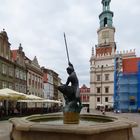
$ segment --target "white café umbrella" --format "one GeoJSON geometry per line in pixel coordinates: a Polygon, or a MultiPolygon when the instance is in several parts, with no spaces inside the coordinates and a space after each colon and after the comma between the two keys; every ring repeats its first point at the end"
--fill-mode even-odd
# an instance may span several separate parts
{"type": "Polygon", "coordinates": [[[25,99],[26,95],[27,94],[20,93],[11,89],[7,88],[3,88],[5,89],[0,89],[0,94],[1,96],[4,95],[2,99],[5,100],[6,100],[6,114],[8,114],[8,100],[12,100],[25,99]],[[5,96],[5,97],[4,98],[4,96],[5,96]]]}
{"type": "Polygon", "coordinates": [[[63,103],[60,101],[56,100],[44,99],[42,100],[39,101],[41,102],[43,102],[46,103],[44,102],[49,103],[63,103]]]}
{"type": "Polygon", "coordinates": [[[63,103],[61,101],[57,100],[44,99],[44,102],[57,103],[63,103]]]}
{"type": "Polygon", "coordinates": [[[31,105],[30,103],[35,103],[35,108],[37,105],[37,103],[43,103],[41,101],[43,98],[33,95],[26,95],[26,98],[23,100],[18,100],[18,102],[22,102],[29,103],[28,105],[30,104],[31,105]]]}
{"type": "Polygon", "coordinates": [[[8,99],[9,98],[9,94],[5,93],[0,93],[0,100],[8,99]]]}
{"type": "Polygon", "coordinates": [[[26,95],[26,99],[33,100],[42,100],[43,98],[33,95],[26,95]]]}
{"type": "Polygon", "coordinates": [[[18,100],[18,102],[28,102],[26,103],[31,102],[35,102],[33,103],[38,102],[42,102],[43,98],[33,95],[26,95],[26,98],[23,100],[18,100]]]}
{"type": "Polygon", "coordinates": [[[3,88],[5,89],[0,89],[0,93],[1,95],[4,94],[7,96],[8,94],[8,99],[16,99],[14,100],[21,99],[25,99],[26,98],[26,94],[18,92],[8,88],[3,88]]]}
{"type": "Polygon", "coordinates": [[[18,100],[18,102],[25,102],[30,103],[28,102],[37,103],[63,103],[60,101],[47,99],[40,98],[42,99],[30,99],[22,100],[18,100]]]}

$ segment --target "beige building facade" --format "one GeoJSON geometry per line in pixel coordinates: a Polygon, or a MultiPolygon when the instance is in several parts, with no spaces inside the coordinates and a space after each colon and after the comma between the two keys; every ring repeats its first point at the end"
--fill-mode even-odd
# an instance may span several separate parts
{"type": "Polygon", "coordinates": [[[27,72],[27,94],[30,94],[44,98],[42,97],[44,97],[43,92],[43,73],[39,65],[36,57],[35,56],[33,60],[31,60],[26,57],[25,64],[26,64],[27,72]]]}
{"type": "Polygon", "coordinates": [[[90,61],[90,93],[91,91],[90,98],[90,109],[96,109],[98,106],[103,105],[107,108],[111,107],[113,102],[114,86],[114,61],[116,48],[115,37],[115,29],[113,26],[112,17],[113,19],[113,12],[110,11],[110,6],[109,8],[110,1],[104,0],[102,2],[103,6],[103,10],[101,14],[99,15],[100,23],[100,27],[97,32],[98,36],[98,45],[95,45],[95,50],[93,47],[92,50],[92,55],[90,61]]]}

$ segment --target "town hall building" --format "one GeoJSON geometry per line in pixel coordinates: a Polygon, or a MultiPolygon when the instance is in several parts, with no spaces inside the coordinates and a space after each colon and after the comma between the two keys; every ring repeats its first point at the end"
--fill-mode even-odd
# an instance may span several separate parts
{"type": "Polygon", "coordinates": [[[121,55],[123,57],[121,58],[136,57],[135,52],[136,51],[124,52],[116,52],[115,32],[115,28],[113,25],[113,18],[114,14],[110,9],[110,4],[111,0],[102,0],[103,10],[99,16],[100,24],[100,26],[98,30],[97,29],[98,39],[98,44],[94,46],[96,47],[94,48],[92,48],[92,54],[90,60],[90,109],[96,109],[98,106],[103,105],[107,108],[109,108],[113,106],[114,85],[114,61],[117,54],[121,55]]]}

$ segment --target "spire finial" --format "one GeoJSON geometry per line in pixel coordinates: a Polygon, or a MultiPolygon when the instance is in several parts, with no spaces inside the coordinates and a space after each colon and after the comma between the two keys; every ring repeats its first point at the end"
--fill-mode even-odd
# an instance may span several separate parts
{"type": "Polygon", "coordinates": [[[111,0],[102,0],[103,7],[103,11],[110,10],[110,5],[109,7],[111,0]]]}
{"type": "Polygon", "coordinates": [[[22,45],[20,42],[19,46],[19,50],[22,51],[23,50],[22,45]]]}

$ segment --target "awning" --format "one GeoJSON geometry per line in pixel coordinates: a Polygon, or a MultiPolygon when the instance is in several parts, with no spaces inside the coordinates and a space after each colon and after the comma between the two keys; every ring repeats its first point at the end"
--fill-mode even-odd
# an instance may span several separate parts
{"type": "Polygon", "coordinates": [[[33,100],[42,100],[43,98],[33,95],[26,95],[26,99],[33,100]]]}
{"type": "Polygon", "coordinates": [[[29,99],[27,100],[19,100],[16,102],[22,102],[31,103],[29,102],[36,103],[63,103],[57,100],[44,99],[40,100],[35,99],[33,100],[34,99],[30,100],[29,99]]]}
{"type": "Polygon", "coordinates": [[[10,97],[9,94],[5,93],[0,93],[0,99],[4,100],[2,99],[8,99],[10,97]]]}
{"type": "Polygon", "coordinates": [[[3,88],[5,89],[0,89],[0,95],[5,95],[7,96],[2,96],[6,98],[2,98],[6,100],[7,99],[13,100],[24,99],[26,98],[26,94],[18,92],[8,88],[3,88]]]}

